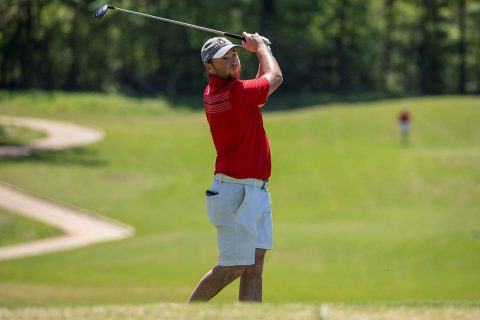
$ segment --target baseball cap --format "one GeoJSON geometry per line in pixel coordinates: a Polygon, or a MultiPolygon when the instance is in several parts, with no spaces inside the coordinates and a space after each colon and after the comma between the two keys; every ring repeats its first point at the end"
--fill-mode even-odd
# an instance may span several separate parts
{"type": "Polygon", "coordinates": [[[243,47],[240,45],[236,45],[227,39],[222,37],[214,37],[205,42],[205,43],[202,47],[201,52],[201,56],[203,63],[207,63],[210,59],[223,57],[231,48],[238,47],[243,47]]]}

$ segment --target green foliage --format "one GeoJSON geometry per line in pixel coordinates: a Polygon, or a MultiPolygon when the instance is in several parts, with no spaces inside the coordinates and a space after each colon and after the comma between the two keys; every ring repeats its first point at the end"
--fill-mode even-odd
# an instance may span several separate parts
{"type": "MultiPolygon", "coordinates": [[[[478,300],[480,249],[479,211],[480,207],[479,99],[475,97],[453,97],[389,100],[372,103],[340,103],[297,111],[266,113],[264,118],[272,149],[273,171],[270,187],[273,202],[275,250],[267,254],[264,278],[264,297],[266,301],[335,301],[478,300]],[[396,116],[403,105],[408,105],[413,115],[411,142],[409,148],[402,148],[396,116]]],[[[95,145],[66,151],[40,153],[27,159],[1,162],[0,179],[42,195],[120,220],[135,227],[136,235],[129,239],[66,252],[0,263],[0,303],[4,305],[60,304],[153,303],[160,301],[184,302],[201,276],[216,263],[216,235],[206,216],[204,192],[211,182],[215,155],[204,113],[178,113],[161,99],[135,99],[96,94],[81,95],[22,93],[0,101],[2,113],[48,117],[97,126],[105,130],[107,139],[95,145]]],[[[236,283],[217,296],[216,301],[236,301],[237,295],[236,283]]]]}
{"type": "MultiPolygon", "coordinates": [[[[478,0],[461,0],[466,5],[461,7],[457,1],[435,0],[414,1],[410,0],[272,0],[200,1],[182,0],[143,1],[119,0],[112,4],[117,6],[235,33],[258,31],[272,40],[274,53],[284,72],[285,82],[280,91],[284,93],[350,93],[373,92],[402,94],[467,92],[480,93],[480,71],[479,65],[480,35],[479,26],[480,4],[478,0]]],[[[205,82],[205,72],[199,57],[200,46],[212,35],[174,25],[111,11],[100,21],[93,20],[93,14],[100,5],[98,1],[4,0],[0,4],[0,89],[37,88],[51,90],[87,90],[133,94],[164,95],[170,98],[194,94],[201,95],[205,82]]],[[[252,77],[256,71],[256,60],[253,54],[242,53],[244,77],[252,77]]]]}

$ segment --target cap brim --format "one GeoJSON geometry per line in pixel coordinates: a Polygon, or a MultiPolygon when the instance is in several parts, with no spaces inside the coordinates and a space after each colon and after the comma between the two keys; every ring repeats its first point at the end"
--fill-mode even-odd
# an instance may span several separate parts
{"type": "Polygon", "coordinates": [[[223,47],[211,58],[220,58],[224,56],[229,50],[235,47],[242,47],[241,45],[237,45],[231,44],[233,45],[228,45],[224,47],[223,47]]]}

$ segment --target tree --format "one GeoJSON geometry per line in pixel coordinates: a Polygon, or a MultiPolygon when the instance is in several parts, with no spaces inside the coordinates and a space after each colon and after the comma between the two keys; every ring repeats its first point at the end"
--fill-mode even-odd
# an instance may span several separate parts
{"type": "MultiPolygon", "coordinates": [[[[236,33],[244,31],[259,32],[271,39],[273,51],[283,70],[286,79],[280,92],[294,94],[367,92],[378,91],[402,94],[460,92],[480,91],[480,0],[249,0],[229,1],[207,0],[200,1],[180,0],[120,0],[117,5],[130,9],[236,33]]],[[[99,3],[95,0],[1,0],[0,5],[0,89],[19,89],[120,91],[129,94],[166,95],[170,97],[198,94],[206,83],[205,72],[199,58],[200,47],[210,35],[205,33],[113,11],[100,21],[93,20],[92,16],[99,3]]],[[[240,51],[243,64],[243,75],[248,77],[256,74],[257,64],[255,55],[240,51]]]]}
{"type": "Polygon", "coordinates": [[[458,15],[459,17],[458,22],[458,26],[460,37],[458,45],[458,53],[460,61],[459,68],[459,74],[458,93],[464,94],[466,90],[466,83],[467,79],[466,66],[467,53],[466,46],[466,12],[467,14],[466,5],[466,0],[458,0],[458,15]]]}
{"type": "Polygon", "coordinates": [[[380,80],[380,88],[384,91],[389,91],[388,84],[388,77],[391,71],[391,65],[392,49],[393,43],[392,36],[395,23],[394,22],[395,17],[393,7],[394,9],[395,0],[384,0],[384,24],[385,26],[383,31],[384,35],[382,59],[382,66],[381,68],[383,77],[380,80]]]}
{"type": "Polygon", "coordinates": [[[438,94],[444,92],[445,88],[445,81],[444,77],[447,34],[445,30],[445,18],[441,13],[443,9],[447,7],[448,2],[445,0],[420,0],[420,10],[421,14],[419,23],[420,41],[417,48],[418,58],[418,66],[420,74],[420,88],[422,93],[433,94],[438,94]]]}
{"type": "Polygon", "coordinates": [[[347,56],[348,47],[347,40],[348,35],[347,26],[347,10],[349,10],[350,0],[340,0],[338,3],[336,15],[337,15],[338,23],[339,27],[338,32],[335,38],[335,55],[337,58],[337,66],[336,71],[338,79],[338,87],[339,91],[343,93],[347,91],[350,87],[350,79],[349,74],[350,70],[349,65],[349,60],[347,56]]]}

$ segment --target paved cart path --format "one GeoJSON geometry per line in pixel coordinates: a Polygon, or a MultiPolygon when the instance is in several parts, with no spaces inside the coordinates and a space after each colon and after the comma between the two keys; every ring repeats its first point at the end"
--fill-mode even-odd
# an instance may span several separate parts
{"type": "MultiPolygon", "coordinates": [[[[62,230],[65,234],[58,237],[34,241],[21,244],[0,247],[0,260],[7,260],[82,247],[96,243],[117,240],[132,236],[134,232],[133,228],[115,221],[87,211],[40,197],[36,195],[22,191],[16,187],[0,181],[0,207],[21,215],[38,220],[62,230]]],[[[0,116],[0,123],[32,128],[46,133],[47,137],[37,141],[28,146],[12,147],[0,147],[0,158],[13,158],[31,155],[32,153],[43,150],[57,150],[81,146],[97,142],[103,139],[104,135],[103,130],[57,121],[41,119],[23,118],[0,116]]]]}

